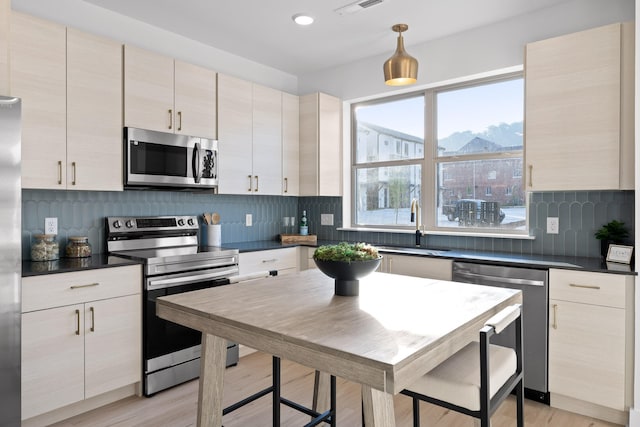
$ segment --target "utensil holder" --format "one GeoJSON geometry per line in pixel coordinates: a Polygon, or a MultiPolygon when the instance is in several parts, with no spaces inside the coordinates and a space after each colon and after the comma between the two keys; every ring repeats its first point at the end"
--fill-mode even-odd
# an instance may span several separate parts
{"type": "Polygon", "coordinates": [[[221,224],[214,224],[212,225],[203,225],[202,234],[202,245],[207,246],[221,246],[221,224]]]}

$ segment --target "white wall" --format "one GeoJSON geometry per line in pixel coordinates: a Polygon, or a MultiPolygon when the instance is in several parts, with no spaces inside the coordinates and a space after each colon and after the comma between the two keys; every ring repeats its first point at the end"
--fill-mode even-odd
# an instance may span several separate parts
{"type": "Polygon", "coordinates": [[[297,94],[297,77],[258,63],[206,45],[147,24],[115,13],[108,10],[80,0],[12,0],[12,9],[116,40],[126,44],[130,44],[231,75],[291,93],[297,94]]]}
{"type": "MultiPolygon", "coordinates": [[[[556,7],[544,9],[534,13],[419,45],[411,45],[411,31],[404,35],[406,51],[419,60],[418,84],[403,90],[415,90],[434,83],[523,64],[524,45],[530,42],[615,22],[635,20],[634,0],[573,0],[556,7]]],[[[399,91],[384,84],[382,66],[384,62],[395,51],[395,42],[390,44],[388,54],[373,57],[336,68],[316,71],[299,77],[299,94],[305,94],[317,91],[325,92],[345,100],[365,98],[374,95],[399,91]]]]}

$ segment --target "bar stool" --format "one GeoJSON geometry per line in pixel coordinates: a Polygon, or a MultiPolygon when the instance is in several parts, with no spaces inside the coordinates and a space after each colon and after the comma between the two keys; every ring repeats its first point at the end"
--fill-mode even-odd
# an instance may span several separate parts
{"type": "Polygon", "coordinates": [[[522,320],[521,305],[517,304],[504,309],[488,320],[480,331],[480,342],[472,342],[430,371],[401,393],[413,398],[413,427],[420,427],[419,402],[421,400],[480,419],[480,427],[490,427],[490,418],[505,398],[515,389],[517,404],[517,427],[524,427],[523,399],[522,342],[522,320]],[[491,336],[502,333],[512,323],[515,323],[515,350],[489,343],[491,336]]]}

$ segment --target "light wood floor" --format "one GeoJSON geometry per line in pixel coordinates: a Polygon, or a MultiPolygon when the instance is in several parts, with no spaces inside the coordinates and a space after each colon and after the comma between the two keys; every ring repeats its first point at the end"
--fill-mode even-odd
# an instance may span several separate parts
{"type": "MultiPolygon", "coordinates": [[[[198,382],[193,381],[160,393],[151,398],[131,397],[59,423],[55,427],[70,427],[74,426],[99,427],[115,426],[184,427],[195,425],[196,417],[198,382]]],[[[271,356],[258,352],[242,358],[238,366],[227,369],[225,376],[225,406],[270,385],[271,377],[271,356]]],[[[616,425],[556,409],[525,399],[525,426],[530,427],[617,427],[616,425]]],[[[314,374],[312,370],[297,364],[282,360],[282,396],[310,407],[312,397],[314,374]]],[[[360,386],[338,378],[337,385],[338,412],[337,423],[339,427],[353,427],[361,425],[360,386]]],[[[223,418],[224,427],[271,427],[271,398],[269,394],[223,418]]],[[[433,427],[470,427],[474,424],[472,418],[421,402],[421,425],[433,427]]],[[[510,397],[492,417],[492,427],[515,427],[515,401],[510,397]]],[[[397,427],[411,426],[411,399],[400,395],[394,400],[397,427]]],[[[309,421],[309,417],[283,405],[281,412],[282,426],[301,426],[309,421]]]]}

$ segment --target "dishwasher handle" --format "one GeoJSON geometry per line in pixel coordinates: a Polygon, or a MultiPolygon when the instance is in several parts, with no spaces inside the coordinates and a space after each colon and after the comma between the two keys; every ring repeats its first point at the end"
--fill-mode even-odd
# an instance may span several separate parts
{"type": "Polygon", "coordinates": [[[465,271],[454,271],[453,276],[453,280],[455,281],[457,276],[472,279],[481,279],[487,281],[496,282],[506,284],[528,286],[538,286],[542,287],[545,285],[544,281],[526,279],[516,278],[512,278],[473,273],[465,271]]]}

